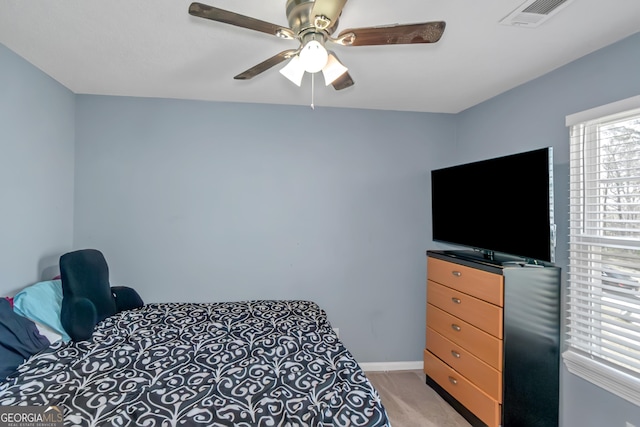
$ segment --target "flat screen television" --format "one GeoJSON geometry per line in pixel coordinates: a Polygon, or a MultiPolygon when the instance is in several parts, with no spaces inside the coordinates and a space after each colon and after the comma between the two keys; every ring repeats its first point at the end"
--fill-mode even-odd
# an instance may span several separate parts
{"type": "Polygon", "coordinates": [[[553,155],[552,146],[531,151],[434,170],[431,173],[433,240],[471,248],[482,253],[485,258],[492,258],[497,252],[521,258],[527,261],[536,260],[555,262],[555,229],[553,213],[553,155]]]}

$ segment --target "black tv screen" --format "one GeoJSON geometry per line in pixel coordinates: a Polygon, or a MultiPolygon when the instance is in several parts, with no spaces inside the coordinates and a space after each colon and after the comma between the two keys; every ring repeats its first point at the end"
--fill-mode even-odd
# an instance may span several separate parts
{"type": "Polygon", "coordinates": [[[431,173],[432,205],[432,228],[434,240],[469,247],[490,255],[497,252],[528,259],[554,262],[555,232],[553,221],[553,164],[552,147],[434,170],[431,173]]]}

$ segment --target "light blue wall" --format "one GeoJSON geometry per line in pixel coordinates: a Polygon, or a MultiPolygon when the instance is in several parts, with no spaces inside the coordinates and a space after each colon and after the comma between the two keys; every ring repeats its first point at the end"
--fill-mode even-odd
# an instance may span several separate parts
{"type": "MultiPolygon", "coordinates": [[[[457,147],[447,160],[453,163],[482,159],[547,146],[554,146],[555,180],[555,207],[558,229],[557,264],[566,272],[568,261],[568,184],[569,134],[564,121],[567,115],[640,94],[640,33],[618,43],[580,59],[557,70],[457,115],[457,147]]],[[[624,426],[627,420],[640,427],[640,408],[588,383],[569,373],[563,368],[561,380],[562,427],[581,427],[624,426]]],[[[563,296],[566,292],[566,276],[563,280],[563,296]]],[[[526,192],[526,182],[522,189],[526,192]]]]}
{"type": "Polygon", "coordinates": [[[334,327],[339,327],[344,341],[360,362],[420,361],[425,335],[425,250],[430,243],[428,177],[442,151],[454,138],[454,116],[448,115],[238,104],[115,97],[78,96],[77,107],[75,247],[100,247],[109,261],[113,281],[134,286],[146,301],[217,301],[251,299],[295,298],[315,300],[326,309],[334,327]]]}
{"type": "Polygon", "coordinates": [[[57,273],[58,256],[72,246],[73,220],[73,177],[75,97],[70,91],[0,44],[0,276],[0,295],[12,295],[21,288],[43,278],[48,279],[57,273]]]}

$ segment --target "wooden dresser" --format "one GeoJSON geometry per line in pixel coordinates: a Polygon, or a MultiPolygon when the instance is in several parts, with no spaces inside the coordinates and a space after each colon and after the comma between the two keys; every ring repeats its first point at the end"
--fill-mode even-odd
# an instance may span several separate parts
{"type": "Polygon", "coordinates": [[[560,269],[551,265],[532,267],[502,260],[485,260],[480,253],[456,251],[427,251],[427,318],[426,347],[424,353],[424,371],[427,376],[427,382],[474,426],[504,427],[527,426],[554,426],[558,424],[560,314],[560,269]]]}

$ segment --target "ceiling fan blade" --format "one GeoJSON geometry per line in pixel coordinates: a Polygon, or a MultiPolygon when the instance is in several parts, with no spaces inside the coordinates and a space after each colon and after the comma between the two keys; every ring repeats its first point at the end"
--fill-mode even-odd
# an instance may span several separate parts
{"type": "Polygon", "coordinates": [[[331,83],[335,90],[341,90],[349,87],[354,85],[354,82],[348,72],[346,72],[343,74],[335,80],[335,81],[331,83]]]}
{"type": "Polygon", "coordinates": [[[331,40],[337,43],[348,46],[380,45],[395,44],[434,43],[440,39],[444,31],[446,24],[443,20],[424,23],[375,27],[368,27],[352,29],[347,29],[341,32],[336,39],[331,40]]]}
{"type": "Polygon", "coordinates": [[[345,4],[346,4],[347,0],[315,0],[313,8],[311,12],[310,19],[312,23],[315,21],[316,17],[319,17],[321,22],[326,19],[330,22],[323,26],[330,26],[331,23],[335,23],[339,17],[345,4]]]}
{"type": "Polygon", "coordinates": [[[199,17],[240,27],[262,32],[282,38],[288,39],[292,39],[296,36],[290,28],[284,27],[264,21],[225,10],[195,2],[189,6],[189,14],[199,17]]]}
{"type": "Polygon", "coordinates": [[[296,54],[297,50],[295,49],[291,49],[289,50],[285,50],[262,62],[235,76],[234,79],[239,80],[248,80],[282,62],[296,54]]]}

